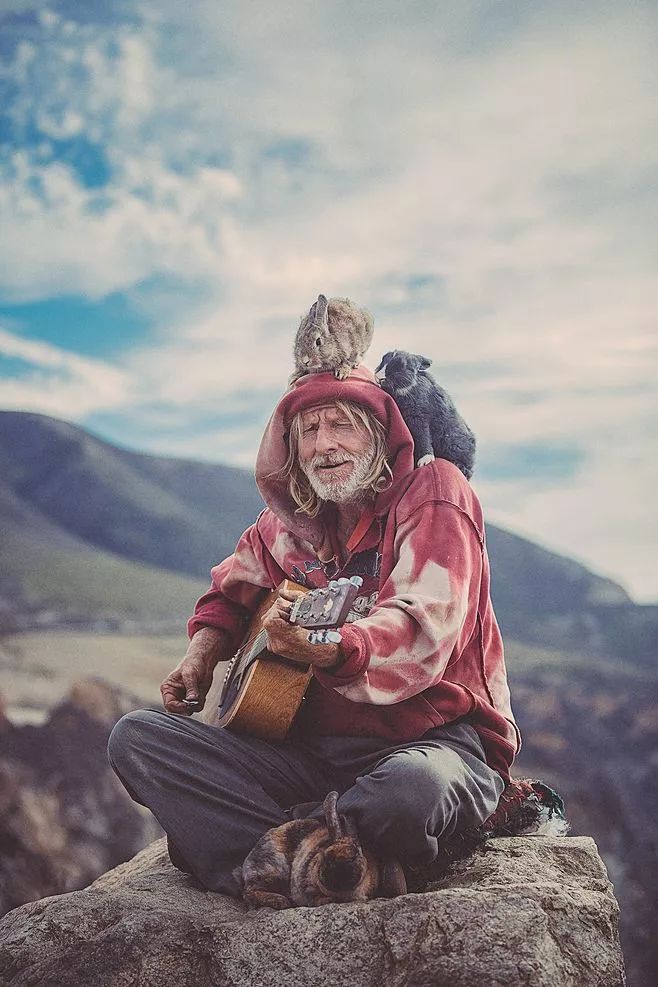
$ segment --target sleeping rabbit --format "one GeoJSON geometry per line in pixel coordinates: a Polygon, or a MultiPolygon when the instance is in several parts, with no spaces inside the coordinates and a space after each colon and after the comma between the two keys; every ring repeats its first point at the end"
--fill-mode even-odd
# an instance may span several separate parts
{"type": "Polygon", "coordinates": [[[407,892],[404,870],[396,859],[382,861],[371,851],[361,845],[354,823],[349,817],[339,815],[337,811],[337,792],[333,791],[326,796],[323,805],[325,819],[308,818],[290,821],[267,831],[246,858],[242,867],[243,900],[251,907],[267,906],[280,909],[303,905],[312,906],[334,902],[363,901],[376,897],[393,897],[407,892]]]}

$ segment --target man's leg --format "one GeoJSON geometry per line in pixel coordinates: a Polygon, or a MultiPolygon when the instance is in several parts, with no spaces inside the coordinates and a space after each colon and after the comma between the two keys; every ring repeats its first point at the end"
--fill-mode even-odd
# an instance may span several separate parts
{"type": "MultiPolygon", "coordinates": [[[[383,854],[399,858],[403,864],[413,866],[426,865],[437,857],[440,840],[459,830],[479,825],[494,811],[505,785],[500,775],[486,764],[484,751],[475,730],[469,724],[457,724],[434,729],[417,741],[375,750],[375,743],[354,738],[321,738],[311,746],[320,751],[334,767],[333,785],[342,793],[338,801],[338,811],[353,817],[363,839],[383,854]]],[[[290,814],[295,817],[321,815],[321,807],[311,804],[297,806],[290,814]]]]}
{"type": "Polygon", "coordinates": [[[441,728],[418,742],[387,752],[368,773],[360,776],[338,802],[338,811],[352,814],[362,835],[383,853],[399,857],[403,863],[414,866],[428,864],[437,857],[440,840],[460,830],[479,825],[495,810],[505,785],[500,775],[487,765],[480,741],[472,727],[461,724],[451,728],[441,728]]]}
{"type": "Polygon", "coordinates": [[[150,808],[194,875],[207,888],[238,896],[240,890],[233,873],[265,831],[286,821],[285,807],[307,799],[322,800],[329,787],[321,762],[308,750],[302,751],[288,744],[242,737],[227,730],[149,708],[127,714],[114,727],[108,745],[110,763],[133,799],[150,808]]]}

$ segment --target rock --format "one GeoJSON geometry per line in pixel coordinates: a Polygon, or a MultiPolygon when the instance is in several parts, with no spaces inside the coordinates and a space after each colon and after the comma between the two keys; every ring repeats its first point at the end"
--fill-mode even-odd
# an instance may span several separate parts
{"type": "Polygon", "coordinates": [[[54,708],[47,722],[39,726],[15,726],[7,720],[3,729],[0,716],[0,914],[35,898],[85,887],[93,878],[130,856],[163,832],[152,815],[133,803],[111,769],[105,751],[111,727],[122,714],[141,705],[134,697],[98,680],[88,679],[74,684],[67,698],[54,708]]]}
{"type": "Polygon", "coordinates": [[[17,907],[0,922],[0,983],[17,987],[51,984],[61,987],[171,987],[285,987],[321,984],[325,987],[522,987],[622,987],[625,983],[617,926],[618,908],[596,847],[591,838],[516,838],[493,839],[469,861],[461,861],[426,892],[364,903],[334,904],[312,909],[246,911],[241,902],[204,890],[169,864],[163,839],[153,844],[132,860],[105,874],[86,889],[17,907]]]}

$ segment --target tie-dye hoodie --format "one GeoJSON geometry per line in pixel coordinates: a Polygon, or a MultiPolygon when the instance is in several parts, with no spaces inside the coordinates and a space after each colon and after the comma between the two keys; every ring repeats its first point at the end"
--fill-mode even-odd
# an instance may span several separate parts
{"type": "Polygon", "coordinates": [[[364,582],[342,634],[343,664],[334,672],[316,670],[293,728],[293,736],[322,735],[371,736],[402,742],[421,737],[430,728],[459,719],[471,721],[483,742],[488,762],[506,779],[521,740],[512,714],[501,637],[488,591],[490,578],[481,506],[472,488],[457,468],[443,459],[414,470],[412,438],[393,399],[378,385],[369,369],[360,366],[343,382],[326,373],[303,376],[280,400],[266,428],[257,458],[256,480],[267,507],[241,537],[234,554],[212,569],[212,587],[198,602],[188,627],[191,636],[203,625],[228,630],[237,649],[264,588],[271,589],[287,577],[310,588],[327,585],[328,579],[359,574],[364,582]],[[394,483],[376,498],[372,511],[348,544],[349,555],[341,564],[320,562],[316,553],[326,529],[336,549],[330,504],[315,520],[296,512],[285,482],[275,476],[287,458],[286,431],[295,412],[339,398],[349,399],[368,407],[386,427],[394,483]]]}

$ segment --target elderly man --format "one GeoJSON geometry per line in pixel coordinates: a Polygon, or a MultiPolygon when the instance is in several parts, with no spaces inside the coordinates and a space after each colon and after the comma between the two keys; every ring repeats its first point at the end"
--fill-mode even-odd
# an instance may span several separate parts
{"type": "Polygon", "coordinates": [[[496,807],[520,742],[510,705],[501,639],[489,597],[489,570],[481,509],[472,488],[453,465],[441,459],[414,470],[412,439],[396,405],[365,367],[358,367],[343,381],[326,372],[302,377],[281,399],[264,433],[255,474],[267,507],[241,537],[234,554],[212,570],[212,587],[198,603],[189,625],[191,641],[187,654],[161,686],[165,711],[143,710],[126,715],[115,727],[109,745],[111,764],[134,799],[150,807],[167,833],[173,861],[209,888],[229,894],[240,893],[234,872],[265,830],[291,819],[318,813],[328,790],[339,791],[338,811],[354,818],[363,840],[384,856],[399,858],[405,866],[419,867],[436,858],[440,839],[484,821],[496,807]],[[310,588],[324,586],[331,579],[359,574],[364,581],[339,644],[310,645],[305,631],[287,622],[288,600],[278,601],[265,618],[270,651],[313,666],[311,685],[285,741],[270,742],[189,718],[189,699],[206,700],[217,663],[233,655],[263,594],[287,577],[310,588]]]}

